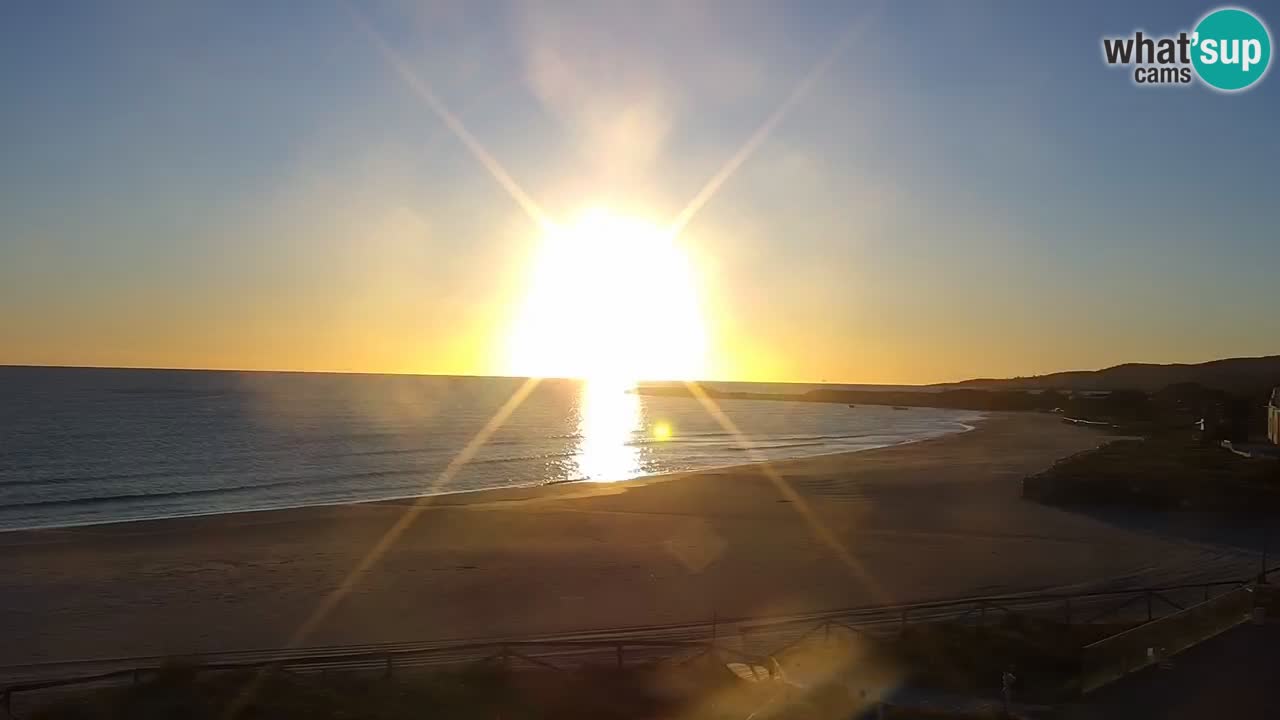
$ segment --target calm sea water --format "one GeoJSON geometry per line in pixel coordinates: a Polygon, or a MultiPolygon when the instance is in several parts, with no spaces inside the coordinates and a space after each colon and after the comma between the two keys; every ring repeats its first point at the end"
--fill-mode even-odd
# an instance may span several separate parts
{"type": "MultiPolygon", "coordinates": [[[[520,403],[463,464],[445,472],[524,383],[514,379],[184,371],[0,368],[0,529],[47,527],[408,497],[425,494],[581,480],[611,481],[651,474],[751,462],[752,455],[694,399],[644,396],[573,381],[543,381],[520,403]]],[[[721,407],[757,452],[774,459],[874,448],[965,430],[979,415],[960,411],[883,408],[768,401],[722,401],[721,407]]]]}

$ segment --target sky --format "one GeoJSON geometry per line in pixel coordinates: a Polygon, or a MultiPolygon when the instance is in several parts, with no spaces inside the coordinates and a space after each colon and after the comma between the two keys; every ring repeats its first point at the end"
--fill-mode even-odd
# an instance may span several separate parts
{"type": "MultiPolygon", "coordinates": [[[[1124,362],[1194,362],[1229,356],[1280,354],[1280,202],[1276,202],[1280,79],[1273,72],[1247,93],[1219,94],[1202,86],[1143,88],[1101,58],[1102,36],[1177,33],[1217,6],[1209,3],[837,2],[390,2],[51,2],[0,3],[0,363],[479,374],[511,374],[509,350],[547,231],[512,194],[526,198],[556,224],[595,208],[665,227],[720,175],[676,240],[691,265],[706,339],[702,375],[708,379],[906,384],[1103,367],[1124,362]]],[[[680,307],[666,301],[658,312],[618,318],[636,347],[672,344],[661,332],[680,307]]],[[[645,291],[665,298],[664,276],[644,277],[645,291]]],[[[1265,21],[1280,22],[1280,5],[1252,5],[1265,21]]]]}

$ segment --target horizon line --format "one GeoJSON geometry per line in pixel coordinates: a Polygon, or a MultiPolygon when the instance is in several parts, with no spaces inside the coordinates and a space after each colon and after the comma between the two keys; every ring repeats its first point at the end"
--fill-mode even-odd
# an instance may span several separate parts
{"type": "MultiPolygon", "coordinates": [[[[1280,359],[1280,354],[1219,357],[1196,362],[1162,362],[1128,361],[1102,367],[1087,369],[1076,368],[1028,375],[992,376],[976,376],[959,379],[929,382],[858,382],[819,380],[734,380],[705,378],[693,379],[636,379],[635,383],[730,383],[747,384],[865,386],[888,387],[932,387],[972,383],[1029,380],[1064,374],[1101,372],[1127,366],[1186,367],[1236,360],[1255,360],[1280,359]]],[[[522,380],[531,376],[492,374],[465,374],[397,371],[276,369],[270,368],[237,368],[112,365],[49,364],[0,362],[0,368],[91,370],[128,370],[182,372],[216,372],[239,373],[427,377],[522,380]]],[[[539,380],[585,382],[591,378],[560,376],[546,376],[539,380]]]]}
{"type": "MultiPolygon", "coordinates": [[[[394,371],[328,370],[249,368],[188,367],[133,365],[99,365],[12,363],[0,362],[1,369],[125,370],[171,372],[211,372],[240,373],[371,376],[459,378],[520,380],[530,379],[530,376],[492,374],[465,374],[394,371]]],[[[931,385],[949,383],[866,383],[831,381],[781,380],[730,380],[701,378],[692,380],[672,379],[637,379],[635,383],[721,383],[807,385],[852,385],[898,387],[925,387],[931,385]]],[[[563,376],[549,376],[537,378],[543,381],[563,381],[586,382],[591,378],[563,376]]]]}

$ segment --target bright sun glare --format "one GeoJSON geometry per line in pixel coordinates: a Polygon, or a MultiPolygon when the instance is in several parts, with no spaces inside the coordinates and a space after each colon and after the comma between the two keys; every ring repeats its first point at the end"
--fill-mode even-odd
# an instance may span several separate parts
{"type": "Polygon", "coordinates": [[[630,384],[640,379],[693,379],[703,376],[706,341],[694,274],[688,256],[670,233],[644,221],[600,210],[584,212],[575,222],[547,230],[533,264],[530,284],[512,335],[511,366],[514,374],[535,377],[581,377],[598,384],[630,384]]]}

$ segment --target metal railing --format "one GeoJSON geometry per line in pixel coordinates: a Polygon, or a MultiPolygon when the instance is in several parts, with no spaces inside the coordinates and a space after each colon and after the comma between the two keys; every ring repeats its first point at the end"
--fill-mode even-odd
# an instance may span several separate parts
{"type": "Polygon", "coordinates": [[[1217,635],[1248,620],[1257,600],[1256,588],[1247,585],[1165,617],[1154,620],[1088,645],[1082,651],[1081,691],[1088,692],[1144,667],[1164,661],[1175,654],[1217,635]]]}

